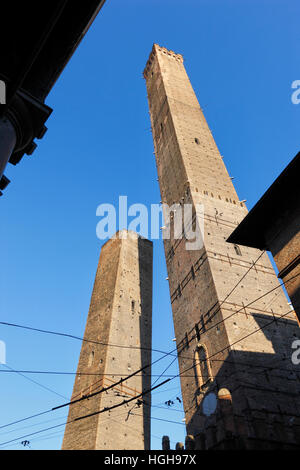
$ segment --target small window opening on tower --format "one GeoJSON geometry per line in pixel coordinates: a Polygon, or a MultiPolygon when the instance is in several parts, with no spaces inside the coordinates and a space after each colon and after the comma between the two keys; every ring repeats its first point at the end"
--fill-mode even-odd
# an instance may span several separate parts
{"type": "Polygon", "coordinates": [[[242,256],[241,250],[239,246],[235,244],[234,247],[235,250],[237,255],[242,256]]]}
{"type": "Polygon", "coordinates": [[[199,342],[200,340],[200,332],[198,324],[196,322],[195,327],[196,337],[199,342]]]}
{"type": "Polygon", "coordinates": [[[203,315],[202,315],[200,319],[201,326],[202,332],[205,332],[206,330],[206,328],[203,315]]]}
{"type": "Polygon", "coordinates": [[[210,363],[209,365],[208,355],[206,349],[203,345],[199,345],[196,350],[195,352],[194,361],[194,366],[197,384],[198,387],[201,388],[205,385],[207,384],[207,382],[211,380],[210,363]]]}
{"type": "Polygon", "coordinates": [[[133,299],[131,302],[131,306],[132,314],[134,312],[135,308],[135,302],[133,299]]]}
{"type": "Polygon", "coordinates": [[[192,212],[192,231],[195,232],[197,227],[197,219],[195,210],[193,207],[192,212]]]}
{"type": "Polygon", "coordinates": [[[200,143],[200,142],[198,138],[195,138],[195,143],[199,145],[200,143]]]}
{"type": "Polygon", "coordinates": [[[193,280],[195,277],[195,273],[194,266],[192,266],[191,269],[191,273],[193,280]]]}
{"type": "Polygon", "coordinates": [[[91,367],[93,365],[94,359],[94,353],[93,349],[90,353],[88,361],[88,367],[91,367]]]}

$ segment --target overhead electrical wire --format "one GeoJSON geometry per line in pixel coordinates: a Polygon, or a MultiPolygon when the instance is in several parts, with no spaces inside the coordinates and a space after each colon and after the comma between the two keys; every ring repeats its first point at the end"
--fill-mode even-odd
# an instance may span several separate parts
{"type": "MultiPolygon", "coordinates": [[[[32,418],[34,417],[43,415],[61,407],[73,404],[73,402],[69,402],[69,403],[62,405],[59,406],[49,410],[43,411],[45,412],[38,413],[29,417],[18,420],[3,426],[0,426],[0,429],[32,418]]],[[[168,355],[169,355],[175,350],[173,350],[157,360],[132,374],[131,374],[125,378],[109,387],[108,388],[112,388],[125,380],[135,375],[146,368],[149,367],[156,362],[157,362],[168,355]]],[[[277,286],[258,298],[251,302],[251,304],[273,291],[282,285],[281,283],[279,286],[277,286]]],[[[22,326],[5,322],[0,322],[0,324],[6,324],[4,325],[23,327],[25,326],[22,326]]],[[[180,373],[174,377],[169,379],[161,384],[159,385],[162,385],[169,381],[173,380],[174,378],[178,377],[182,374],[180,373]]],[[[293,311],[293,309],[286,313],[286,314],[279,317],[277,317],[277,319],[281,318],[286,315],[293,311]]],[[[45,332],[49,333],[49,331],[37,329],[33,329],[36,331],[45,332]]],[[[259,328],[253,332],[256,332],[265,327],[267,325],[264,325],[264,327],[259,328]]],[[[287,280],[289,281],[297,277],[297,275],[287,280]]],[[[240,338],[237,342],[241,341],[246,338],[240,338]]],[[[102,391],[97,392],[98,394],[106,390],[104,389],[100,390],[102,391]]],[[[229,345],[223,349],[229,349],[227,348],[233,345],[229,345]]],[[[88,396],[74,402],[76,402],[88,397],[90,396],[86,395],[88,396]]],[[[187,369],[189,370],[194,367],[194,363],[193,366],[187,369]]],[[[269,324],[274,322],[276,320],[272,320],[269,324]]],[[[250,333],[250,334],[245,337],[247,337],[254,333],[250,333]]],[[[61,334],[59,335],[65,336],[65,335],[66,334],[61,334]]],[[[32,328],[26,327],[24,328],[28,329],[32,328]]],[[[76,339],[80,339],[77,336],[76,339]]],[[[237,312],[239,311],[235,312],[233,313],[239,313],[237,312]]],[[[183,373],[187,371],[186,369],[183,373]]],[[[66,336],[70,336],[71,335],[66,335],[66,336]]],[[[229,319],[227,318],[223,320],[229,319]]],[[[252,268],[254,265],[253,263],[252,268]]],[[[213,354],[216,355],[217,353],[213,354]]],[[[55,334],[57,333],[52,333],[55,334]]]]}
{"type": "MultiPolygon", "coordinates": [[[[152,389],[150,389],[129,400],[125,400],[118,404],[103,409],[98,412],[92,413],[75,418],[74,420],[41,430],[12,440],[0,443],[0,447],[8,444],[33,435],[62,426],[66,424],[70,424],[76,421],[88,418],[97,414],[103,413],[111,410],[128,403],[152,391],[152,389]]],[[[254,334],[268,326],[276,320],[272,319],[271,321],[261,327],[258,328],[244,337],[240,338],[235,342],[219,351],[210,356],[206,360],[212,357],[239,342],[254,334]]],[[[180,372],[178,375],[172,378],[168,379],[160,384],[156,385],[153,390],[161,386],[166,383],[171,381],[178,377],[182,374],[180,372]]],[[[56,407],[43,413],[40,413],[34,416],[39,416],[55,409],[57,409],[60,407],[56,407]]],[[[289,310],[289,311],[282,315],[281,314],[281,318],[289,314],[293,310],[289,310]]],[[[182,372],[185,372],[189,370],[194,367],[194,363],[193,366],[189,368],[182,372]]],[[[156,419],[161,420],[163,419],[151,417],[151,419],[156,419]]],[[[197,361],[200,363],[204,361],[197,361]]],[[[19,422],[25,419],[17,421],[19,422]]],[[[178,424],[178,422],[172,422],[178,424]]]]}
{"type": "MultiPolygon", "coordinates": [[[[276,320],[272,319],[271,321],[261,327],[260,327],[243,337],[238,339],[238,340],[225,347],[221,350],[217,352],[206,358],[205,362],[206,361],[218,354],[249,337],[250,336],[262,330],[271,324],[276,320]]],[[[76,421],[83,419],[108,411],[124,404],[132,401],[137,398],[141,397],[151,391],[151,388],[149,391],[143,392],[135,397],[131,399],[110,407],[105,408],[97,412],[92,413],[88,415],[85,415],[75,418],[75,422],[76,421]]],[[[196,364],[199,364],[205,361],[198,361],[182,372],[173,377],[168,379],[162,383],[158,385],[153,388],[154,389],[166,383],[171,381],[180,376],[185,372],[194,368],[196,364]]],[[[290,310],[282,315],[281,318],[289,314],[292,311],[290,310]]],[[[83,398],[86,399],[90,397],[88,396],[83,398]]],[[[61,407],[57,407],[52,409],[57,409],[61,407]]],[[[101,393],[101,391],[95,393],[101,393]]]]}
{"type": "MultiPolygon", "coordinates": [[[[103,408],[103,409],[97,412],[91,413],[82,417],[78,417],[74,419],[48,428],[25,435],[2,443],[0,443],[0,447],[8,444],[30,436],[38,434],[40,432],[42,432],[58,428],[65,425],[69,425],[84,418],[90,417],[99,414],[103,413],[124,405],[135,400],[140,397],[151,392],[153,390],[158,388],[171,380],[172,379],[168,379],[163,382],[150,389],[143,392],[135,397],[132,398],[128,400],[124,400],[123,402],[117,404],[110,407],[103,408]]],[[[60,408],[58,407],[51,409],[52,412],[55,409],[60,408]]]]}

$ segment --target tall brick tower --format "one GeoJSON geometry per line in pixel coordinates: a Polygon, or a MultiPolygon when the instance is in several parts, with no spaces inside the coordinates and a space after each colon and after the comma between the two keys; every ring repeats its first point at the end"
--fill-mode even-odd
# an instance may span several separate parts
{"type": "Polygon", "coordinates": [[[195,436],[197,449],[247,448],[293,448],[300,445],[300,416],[299,367],[291,363],[292,343],[300,334],[297,323],[267,255],[259,250],[226,243],[228,236],[248,212],[243,202],[239,199],[200,107],[185,70],[182,56],[155,44],[144,71],[146,81],[156,160],[162,202],[170,206],[175,203],[204,204],[204,246],[198,250],[187,250],[185,239],[171,239],[164,242],[181,378],[182,393],[188,434],[195,436]]]}
{"type": "MultiPolygon", "coordinates": [[[[83,341],[72,397],[72,401],[113,384],[151,362],[152,298],[152,242],[133,233],[123,230],[105,244],[102,248],[91,300],[85,332],[84,339],[95,342],[83,341]]],[[[142,373],[132,377],[106,392],[98,394],[91,398],[71,404],[63,442],[63,450],[93,450],[100,449],[107,450],[150,449],[150,416],[151,396],[147,393],[143,398],[143,403],[138,399],[116,409],[73,422],[75,418],[93,413],[139,395],[143,391],[149,390],[151,386],[151,366],[142,373]]]]}

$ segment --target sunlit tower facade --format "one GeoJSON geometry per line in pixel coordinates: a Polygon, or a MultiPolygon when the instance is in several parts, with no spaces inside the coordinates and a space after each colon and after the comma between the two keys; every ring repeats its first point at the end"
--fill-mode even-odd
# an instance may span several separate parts
{"type": "Polygon", "coordinates": [[[188,434],[194,436],[197,449],[245,448],[249,449],[298,448],[300,439],[299,371],[291,361],[293,340],[300,336],[295,316],[281,287],[267,254],[255,249],[226,243],[227,238],[247,213],[245,202],[239,199],[184,68],[182,55],[154,44],[144,71],[146,82],[157,170],[162,204],[192,204],[195,214],[197,205],[204,207],[203,220],[203,233],[204,245],[199,250],[187,250],[185,239],[175,239],[171,232],[171,239],[164,239],[164,244],[179,363],[182,394],[188,434]]]}
{"type": "Polygon", "coordinates": [[[122,230],[102,246],[99,262],[94,284],[87,321],[71,401],[76,403],[70,405],[67,425],[65,431],[62,450],[150,450],[150,420],[151,394],[147,393],[151,387],[152,279],[152,242],[130,231],[122,230]],[[133,400],[115,408],[113,407],[133,398],[133,400]],[[130,377],[119,384],[121,378],[130,377]],[[141,369],[140,373],[130,376],[141,369]],[[100,392],[109,387],[108,391],[100,392]],[[137,398],[143,393],[142,399],[137,398]]]}

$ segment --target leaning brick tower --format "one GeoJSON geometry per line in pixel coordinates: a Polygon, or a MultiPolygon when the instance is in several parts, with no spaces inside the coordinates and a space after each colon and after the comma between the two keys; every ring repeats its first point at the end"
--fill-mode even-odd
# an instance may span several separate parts
{"type": "MultiPolygon", "coordinates": [[[[152,242],[130,231],[123,230],[103,245],[96,275],[72,396],[72,402],[115,384],[120,380],[151,363],[152,299],[152,242]]],[[[99,411],[115,406],[150,389],[151,385],[151,367],[132,377],[104,392],[70,405],[67,425],[65,431],[62,450],[150,450],[150,418],[151,396],[148,392],[142,399],[138,399],[111,410],[99,414],[99,411]],[[76,421],[76,419],[87,415],[91,416],[76,421]]]]}
{"type": "Polygon", "coordinates": [[[186,73],[181,55],[154,44],[144,71],[147,89],[157,169],[162,202],[169,205],[202,204],[204,208],[203,247],[197,250],[187,250],[185,239],[173,239],[165,239],[164,243],[179,363],[182,393],[188,435],[194,435],[197,449],[252,448],[294,448],[300,445],[300,425],[299,366],[294,366],[291,360],[293,339],[300,338],[299,328],[267,254],[256,249],[234,245],[225,241],[247,212],[244,202],[239,199],[186,73]]]}

